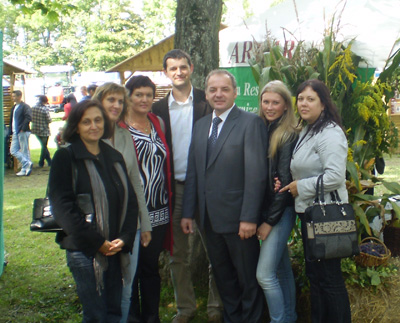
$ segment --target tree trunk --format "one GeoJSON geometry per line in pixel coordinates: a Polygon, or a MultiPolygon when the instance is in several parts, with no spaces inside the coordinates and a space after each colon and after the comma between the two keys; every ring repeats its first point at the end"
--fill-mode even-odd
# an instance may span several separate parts
{"type": "Polygon", "coordinates": [[[222,0],[177,0],[175,35],[175,47],[184,50],[191,56],[194,67],[194,72],[192,76],[192,82],[195,87],[203,89],[205,78],[210,71],[219,67],[219,39],[218,35],[220,26],[222,11],[222,0]]]}

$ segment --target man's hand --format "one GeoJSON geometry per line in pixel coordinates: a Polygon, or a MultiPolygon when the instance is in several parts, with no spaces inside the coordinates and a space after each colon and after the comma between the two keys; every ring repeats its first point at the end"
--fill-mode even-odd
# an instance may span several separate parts
{"type": "Polygon", "coordinates": [[[192,221],[193,221],[192,219],[188,218],[182,218],[181,222],[181,226],[182,230],[185,234],[193,233],[192,221]]]}
{"type": "Polygon", "coordinates": [[[141,232],[141,243],[143,247],[147,247],[149,244],[152,238],[151,233],[151,231],[144,231],[146,232],[141,232]]]}
{"type": "Polygon", "coordinates": [[[251,237],[256,234],[257,225],[256,223],[244,222],[240,222],[239,232],[238,234],[242,240],[247,239],[251,237]]]}

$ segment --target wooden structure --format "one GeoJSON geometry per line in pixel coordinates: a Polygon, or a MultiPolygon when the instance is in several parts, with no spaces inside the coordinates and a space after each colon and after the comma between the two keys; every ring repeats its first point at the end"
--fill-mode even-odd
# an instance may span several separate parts
{"type": "MultiPolygon", "coordinates": [[[[15,82],[18,76],[21,78],[23,84],[25,84],[25,75],[33,73],[22,68],[10,63],[3,60],[3,79],[5,79],[9,85],[3,87],[3,104],[4,124],[8,126],[10,118],[10,114],[13,103],[11,96],[12,91],[13,91],[15,86],[15,82]]],[[[24,91],[22,91],[22,92],[24,96],[24,91]]]]}

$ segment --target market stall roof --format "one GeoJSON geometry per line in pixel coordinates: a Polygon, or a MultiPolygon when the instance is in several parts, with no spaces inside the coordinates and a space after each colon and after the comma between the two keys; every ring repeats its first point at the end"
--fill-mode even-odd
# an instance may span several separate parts
{"type": "Polygon", "coordinates": [[[16,65],[6,61],[7,60],[3,60],[3,75],[22,74],[31,74],[35,73],[33,71],[29,71],[23,67],[19,66],[16,65]]]}
{"type": "MultiPolygon", "coordinates": [[[[175,34],[174,34],[162,40],[158,43],[127,59],[107,70],[106,72],[119,72],[121,76],[124,72],[128,71],[132,73],[136,71],[163,71],[163,58],[166,53],[174,48],[174,38],[175,34]]],[[[220,31],[228,27],[223,24],[220,25],[220,31]]]]}

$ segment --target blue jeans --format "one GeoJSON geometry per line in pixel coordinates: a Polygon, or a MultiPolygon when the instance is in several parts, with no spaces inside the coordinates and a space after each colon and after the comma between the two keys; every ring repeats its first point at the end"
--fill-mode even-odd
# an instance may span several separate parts
{"type": "Polygon", "coordinates": [[[296,296],[295,283],[289,256],[287,242],[295,222],[296,214],[293,207],[287,207],[284,212],[280,220],[271,230],[266,240],[262,242],[260,254],[257,269],[257,279],[265,295],[268,306],[271,322],[296,322],[297,317],[295,309],[296,307],[296,296]]]}
{"type": "Polygon", "coordinates": [[[122,280],[119,255],[117,254],[113,256],[107,257],[108,263],[108,268],[103,274],[104,289],[101,290],[101,295],[96,289],[96,282],[93,264],[93,257],[88,257],[79,251],[67,251],[66,252],[68,266],[76,283],[77,293],[81,302],[83,310],[83,318],[82,322],[87,323],[91,322],[104,323],[119,323],[121,319],[121,306],[122,280]]]}
{"type": "Polygon", "coordinates": [[[131,302],[132,284],[134,278],[136,273],[138,261],[139,247],[140,243],[141,231],[142,230],[138,229],[135,238],[134,245],[132,251],[130,255],[130,267],[129,269],[131,273],[132,281],[124,286],[122,290],[122,296],[121,305],[122,317],[120,323],[126,323],[128,318],[129,311],[131,302]]]}
{"type": "Polygon", "coordinates": [[[30,157],[29,144],[29,140],[30,132],[28,131],[26,132],[21,132],[17,134],[15,132],[12,136],[12,140],[10,150],[11,155],[12,155],[18,159],[22,166],[22,170],[26,171],[28,168],[31,162],[30,157]]]}

